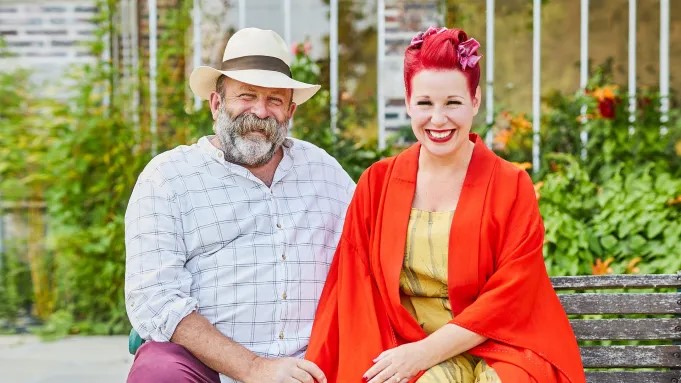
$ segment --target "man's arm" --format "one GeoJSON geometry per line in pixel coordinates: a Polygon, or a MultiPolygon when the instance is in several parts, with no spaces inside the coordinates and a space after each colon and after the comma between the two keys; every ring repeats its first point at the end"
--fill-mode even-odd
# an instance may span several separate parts
{"type": "Polygon", "coordinates": [[[267,382],[289,382],[291,378],[304,382],[327,382],[324,374],[314,363],[294,358],[284,358],[270,359],[259,357],[238,343],[221,334],[206,318],[194,312],[184,318],[178,325],[172,337],[171,341],[183,346],[202,362],[214,370],[244,383],[267,382]]]}
{"type": "Polygon", "coordinates": [[[249,373],[253,368],[258,358],[256,355],[238,343],[233,341],[221,333],[204,317],[196,312],[193,312],[180,321],[170,341],[183,346],[192,353],[195,357],[214,370],[241,381],[246,381],[249,373]]]}

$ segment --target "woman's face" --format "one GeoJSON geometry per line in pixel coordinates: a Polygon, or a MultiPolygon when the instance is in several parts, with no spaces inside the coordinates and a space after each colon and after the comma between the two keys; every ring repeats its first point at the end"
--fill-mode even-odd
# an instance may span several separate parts
{"type": "Polygon", "coordinates": [[[478,112],[480,101],[480,86],[476,90],[475,98],[471,98],[465,76],[459,70],[421,70],[412,79],[412,89],[410,98],[407,102],[407,111],[411,119],[412,129],[417,139],[428,152],[439,157],[446,157],[454,155],[468,142],[473,118],[478,112]]]}

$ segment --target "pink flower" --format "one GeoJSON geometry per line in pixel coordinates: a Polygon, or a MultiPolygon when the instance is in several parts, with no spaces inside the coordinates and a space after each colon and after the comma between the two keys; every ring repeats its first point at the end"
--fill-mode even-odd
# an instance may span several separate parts
{"type": "Polygon", "coordinates": [[[291,47],[291,50],[292,54],[297,55],[304,55],[308,56],[310,53],[312,49],[312,44],[308,41],[303,42],[305,43],[293,43],[291,47]]]}
{"type": "Polygon", "coordinates": [[[475,66],[482,57],[476,54],[478,49],[481,45],[473,38],[471,38],[466,41],[459,43],[457,48],[457,52],[459,56],[459,62],[462,70],[466,70],[467,67],[471,68],[475,66]]]}
{"type": "Polygon", "coordinates": [[[420,32],[415,35],[412,39],[408,48],[420,48],[422,44],[426,37],[444,32],[448,28],[443,27],[437,28],[439,27],[431,26],[424,32],[420,32]]]}

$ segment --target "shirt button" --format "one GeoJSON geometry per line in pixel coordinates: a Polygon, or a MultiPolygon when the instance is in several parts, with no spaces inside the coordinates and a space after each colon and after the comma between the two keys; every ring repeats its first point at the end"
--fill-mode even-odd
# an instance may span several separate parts
{"type": "Polygon", "coordinates": [[[276,224],[277,228],[281,229],[282,227],[283,226],[279,223],[276,224]]]}
{"type": "Polygon", "coordinates": [[[281,331],[280,331],[279,335],[279,339],[283,339],[282,340],[284,339],[284,334],[283,330],[281,331]]]}
{"type": "Polygon", "coordinates": [[[287,299],[287,295],[285,291],[282,295],[282,299],[285,300],[287,299]]]}
{"type": "Polygon", "coordinates": [[[284,254],[283,253],[281,257],[283,258],[281,259],[285,261],[286,259],[286,255],[284,254]]]}

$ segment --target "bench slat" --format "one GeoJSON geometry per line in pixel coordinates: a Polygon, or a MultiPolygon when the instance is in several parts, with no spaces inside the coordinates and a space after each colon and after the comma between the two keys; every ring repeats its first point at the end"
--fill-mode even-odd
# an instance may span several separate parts
{"type": "Polygon", "coordinates": [[[572,327],[578,340],[676,340],[681,339],[681,318],[647,318],[645,319],[596,319],[592,320],[582,319],[574,319],[570,321],[572,327]]]}
{"type": "Polygon", "coordinates": [[[587,383],[673,383],[681,382],[681,371],[644,371],[640,372],[624,371],[587,371],[586,373],[587,383]]]}
{"type": "Polygon", "coordinates": [[[552,277],[551,280],[555,290],[578,290],[608,288],[634,288],[681,287],[681,274],[649,274],[647,275],[610,275],[588,276],[568,276],[552,277]]]}
{"type": "Polygon", "coordinates": [[[681,367],[681,346],[668,345],[666,346],[584,346],[580,347],[581,354],[584,367],[599,368],[630,367],[681,367]]]}
{"type": "Polygon", "coordinates": [[[560,300],[567,314],[681,314],[681,294],[677,293],[645,293],[637,294],[615,293],[609,294],[587,293],[579,293],[575,294],[563,294],[559,295],[560,300]]]}

